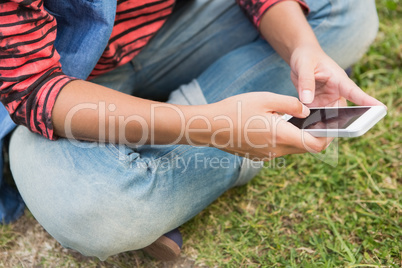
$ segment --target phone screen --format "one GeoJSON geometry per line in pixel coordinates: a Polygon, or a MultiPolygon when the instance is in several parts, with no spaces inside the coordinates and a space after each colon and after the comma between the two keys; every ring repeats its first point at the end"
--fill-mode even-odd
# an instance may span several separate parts
{"type": "Polygon", "coordinates": [[[369,107],[357,107],[355,108],[352,107],[348,108],[338,108],[316,109],[310,109],[310,115],[306,118],[299,118],[293,117],[288,121],[297,127],[301,129],[344,129],[346,128],[367,111],[371,108],[369,107]]]}

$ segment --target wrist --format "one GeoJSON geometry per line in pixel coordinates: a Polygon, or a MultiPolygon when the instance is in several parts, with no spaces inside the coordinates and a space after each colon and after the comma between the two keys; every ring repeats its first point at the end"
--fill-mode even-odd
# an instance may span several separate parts
{"type": "Polygon", "coordinates": [[[183,110],[185,114],[185,131],[180,135],[182,136],[181,143],[196,146],[212,146],[218,148],[226,148],[233,138],[233,131],[235,122],[232,120],[236,116],[229,111],[236,111],[235,107],[229,110],[225,109],[225,102],[218,102],[212,104],[196,106],[183,106],[183,110]]]}
{"type": "Polygon", "coordinates": [[[289,63],[291,56],[296,49],[300,47],[315,47],[320,48],[319,43],[304,14],[302,9],[298,3],[294,1],[282,1],[270,8],[262,17],[260,27],[260,31],[263,36],[286,62],[289,63]]]}
{"type": "Polygon", "coordinates": [[[159,103],[153,106],[151,116],[151,128],[153,132],[150,137],[150,143],[169,144],[183,144],[195,146],[209,146],[210,144],[212,132],[212,127],[215,109],[212,108],[213,104],[203,105],[177,105],[165,103],[159,103]]]}
{"type": "Polygon", "coordinates": [[[207,105],[185,106],[181,106],[184,116],[184,122],[182,130],[180,134],[181,138],[180,143],[195,146],[210,146],[211,142],[211,136],[214,130],[214,118],[216,114],[215,104],[205,104],[207,105]]]}
{"type": "Polygon", "coordinates": [[[315,58],[319,57],[322,53],[326,54],[318,43],[314,43],[304,42],[306,43],[301,43],[297,46],[293,48],[290,54],[289,63],[295,58],[297,58],[300,56],[307,56],[310,58],[315,58]]]}

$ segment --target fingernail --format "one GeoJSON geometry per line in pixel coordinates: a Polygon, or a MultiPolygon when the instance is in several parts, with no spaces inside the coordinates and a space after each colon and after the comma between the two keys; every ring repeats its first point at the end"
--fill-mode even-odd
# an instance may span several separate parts
{"type": "Polygon", "coordinates": [[[310,112],[309,108],[304,105],[303,104],[302,112],[303,116],[307,117],[310,113],[310,112]]]}
{"type": "Polygon", "coordinates": [[[307,90],[303,90],[302,93],[302,102],[305,103],[309,104],[310,103],[313,101],[314,97],[311,91],[307,90]]]}

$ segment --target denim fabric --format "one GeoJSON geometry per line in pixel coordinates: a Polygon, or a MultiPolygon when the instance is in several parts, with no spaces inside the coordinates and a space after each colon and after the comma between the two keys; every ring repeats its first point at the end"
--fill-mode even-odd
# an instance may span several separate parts
{"type": "MultiPolygon", "coordinates": [[[[23,127],[18,127],[11,138],[10,149],[10,159],[12,171],[19,190],[31,212],[44,228],[64,246],[75,249],[86,255],[95,256],[104,259],[113,254],[145,247],[162,235],[189,220],[231,187],[243,184],[250,180],[261,167],[244,162],[241,158],[213,148],[182,145],[143,145],[132,148],[127,146],[89,142],[74,142],[64,139],[53,142],[31,133],[23,127]],[[20,160],[26,164],[19,165],[20,160]]],[[[289,77],[289,68],[266,42],[258,37],[258,33],[232,1],[205,1],[190,1],[177,10],[146,48],[132,62],[91,81],[144,98],[165,99],[169,102],[189,105],[214,102],[239,93],[260,90],[292,95],[297,95],[289,77]]],[[[311,11],[308,19],[325,50],[344,68],[356,61],[374,39],[378,24],[374,1],[360,0],[352,1],[342,0],[308,1],[311,11]]]]}
{"type": "Polygon", "coordinates": [[[110,36],[113,28],[116,11],[117,0],[97,0],[93,1],[83,0],[70,0],[66,1],[52,0],[45,0],[45,9],[54,16],[57,22],[57,36],[54,44],[57,51],[60,55],[60,61],[64,73],[70,76],[82,79],[86,79],[92,71],[107,45],[110,36]]]}
{"type": "MultiPolygon", "coordinates": [[[[55,42],[55,47],[60,56],[63,72],[67,75],[82,79],[87,78],[101,56],[107,44],[113,28],[117,2],[116,0],[89,1],[85,0],[71,0],[67,1],[51,0],[44,0],[45,9],[57,19],[57,36],[55,42]]],[[[24,206],[19,194],[12,188],[7,185],[3,180],[3,158],[2,151],[4,138],[16,127],[12,121],[2,103],[0,103],[0,222],[8,223],[15,220],[22,214],[24,206]]]]}
{"type": "Polygon", "coordinates": [[[3,179],[3,149],[4,138],[14,129],[15,125],[12,121],[3,105],[0,102],[0,223],[9,223],[17,219],[23,212],[25,206],[18,192],[14,189],[5,183],[3,179]]]}

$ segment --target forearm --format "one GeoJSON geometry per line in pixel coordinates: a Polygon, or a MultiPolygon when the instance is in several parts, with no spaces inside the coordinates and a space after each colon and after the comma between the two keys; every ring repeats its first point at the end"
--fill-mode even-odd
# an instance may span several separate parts
{"type": "Polygon", "coordinates": [[[146,100],[127,95],[86,81],[76,80],[66,85],[60,93],[52,110],[52,119],[56,135],[64,137],[96,141],[129,144],[186,144],[198,146],[212,146],[231,153],[265,161],[287,154],[306,152],[304,145],[321,150],[327,142],[323,139],[320,140],[308,135],[301,135],[301,131],[280,118],[277,113],[285,113],[298,117],[306,117],[309,113],[308,109],[294,97],[279,95],[267,92],[259,92],[237,95],[213,104],[196,106],[186,105],[176,105],[146,100]]]}
{"type": "Polygon", "coordinates": [[[121,93],[111,89],[85,81],[77,80],[71,82],[64,87],[57,99],[52,112],[52,120],[56,135],[63,137],[74,138],[84,140],[103,141],[115,143],[166,144],[173,143],[186,144],[190,142],[201,143],[208,135],[205,131],[200,133],[190,132],[186,133],[186,128],[206,129],[206,123],[201,120],[189,120],[197,115],[209,116],[209,110],[202,106],[188,106],[163,103],[142,99],[121,93]]]}
{"type": "Polygon", "coordinates": [[[263,36],[286,62],[290,64],[290,58],[294,50],[299,47],[305,46],[309,46],[321,49],[313,31],[307,21],[300,4],[294,1],[284,1],[279,3],[278,3],[269,9],[262,17],[260,27],[260,31],[263,36]]]}

